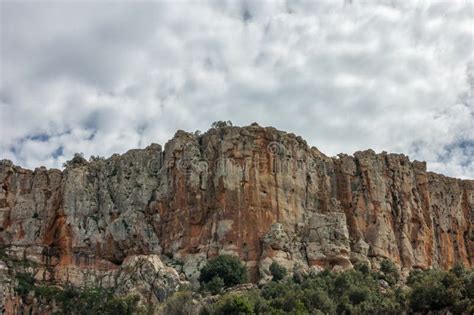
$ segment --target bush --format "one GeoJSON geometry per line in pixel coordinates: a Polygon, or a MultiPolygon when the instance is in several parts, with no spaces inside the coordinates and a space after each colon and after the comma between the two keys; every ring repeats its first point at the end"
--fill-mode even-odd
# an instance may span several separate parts
{"type": "Polygon", "coordinates": [[[307,299],[308,307],[310,309],[317,309],[321,311],[326,314],[335,314],[336,306],[329,296],[324,290],[320,288],[315,289],[307,290],[304,295],[307,299]]]}
{"type": "Polygon", "coordinates": [[[352,288],[348,293],[348,297],[351,304],[356,305],[368,300],[371,293],[367,288],[361,287],[355,287],[357,288],[352,288]]]}
{"type": "Polygon", "coordinates": [[[34,276],[30,273],[17,273],[16,276],[17,282],[18,280],[18,284],[15,289],[15,290],[20,296],[24,296],[28,295],[29,292],[34,290],[35,281],[34,276]]]}
{"type": "Polygon", "coordinates": [[[138,304],[139,298],[135,296],[116,297],[111,289],[95,288],[78,288],[71,286],[67,286],[63,289],[55,286],[42,285],[36,286],[33,275],[26,273],[18,273],[16,277],[18,281],[18,285],[15,289],[19,295],[24,296],[30,292],[34,293],[36,297],[44,302],[49,302],[54,301],[59,308],[62,314],[135,314],[138,309],[138,304]]]}
{"type": "Polygon", "coordinates": [[[380,270],[382,273],[387,274],[398,274],[398,270],[394,263],[387,259],[384,259],[381,263],[380,270]]]}
{"type": "Polygon", "coordinates": [[[35,288],[35,292],[39,297],[44,298],[48,301],[49,301],[55,298],[60,294],[61,290],[59,287],[49,285],[45,285],[43,286],[38,286],[35,288]]]}
{"type": "Polygon", "coordinates": [[[442,282],[443,275],[442,272],[434,271],[430,272],[426,272],[419,275],[415,282],[412,278],[412,291],[410,297],[410,307],[415,311],[424,312],[422,311],[439,310],[447,306],[448,304],[446,300],[446,292],[442,282]]]}
{"type": "Polygon", "coordinates": [[[122,297],[114,296],[112,289],[94,288],[77,288],[69,286],[62,292],[55,299],[61,307],[63,313],[70,314],[123,314],[121,315],[134,314],[137,312],[139,299],[137,296],[128,296],[122,297]]]}
{"type": "Polygon", "coordinates": [[[272,280],[275,281],[279,281],[286,277],[287,272],[286,268],[280,265],[276,262],[275,261],[270,265],[269,270],[272,276],[272,280]]]}
{"type": "Polygon", "coordinates": [[[471,314],[474,312],[473,289],[471,281],[474,274],[472,270],[469,272],[462,267],[456,265],[451,271],[447,272],[439,270],[434,270],[418,271],[410,273],[407,283],[412,289],[409,299],[409,306],[415,311],[423,312],[447,309],[455,313],[462,313],[471,314]]]}
{"type": "Polygon", "coordinates": [[[358,262],[354,265],[354,269],[366,275],[370,273],[370,268],[368,264],[364,262],[358,262]]]}
{"type": "Polygon", "coordinates": [[[225,295],[222,299],[218,301],[213,310],[211,314],[220,315],[235,315],[250,314],[254,314],[254,307],[253,303],[249,299],[249,298],[244,295],[233,293],[235,294],[231,294],[225,295]]]}
{"type": "Polygon", "coordinates": [[[232,122],[229,120],[227,121],[216,121],[211,124],[211,128],[221,128],[233,126],[232,122]]]}
{"type": "Polygon", "coordinates": [[[72,159],[67,161],[63,164],[63,167],[73,167],[83,165],[87,165],[88,163],[86,159],[84,158],[84,154],[82,153],[75,153],[72,159]]]}
{"type": "Polygon", "coordinates": [[[391,285],[395,285],[400,279],[400,274],[397,268],[394,263],[389,260],[385,259],[386,260],[383,260],[381,264],[380,269],[381,275],[380,273],[380,278],[386,281],[391,285]]]}
{"type": "Polygon", "coordinates": [[[220,294],[224,286],[224,282],[223,279],[218,276],[215,276],[211,281],[205,284],[204,288],[207,292],[208,291],[213,294],[220,294]]]}
{"type": "MultiPolygon", "coordinates": [[[[388,261],[383,261],[379,272],[374,272],[360,264],[353,270],[337,273],[326,271],[315,274],[304,275],[300,272],[298,277],[281,279],[269,282],[262,287],[244,294],[227,294],[222,297],[214,304],[209,307],[208,314],[289,314],[394,314],[437,311],[448,311],[454,314],[474,314],[474,270],[467,270],[461,266],[456,266],[449,272],[437,270],[414,271],[410,274],[407,283],[408,288],[398,286],[399,272],[395,265],[388,261]],[[378,279],[389,279],[389,286],[381,290],[378,279]]],[[[279,270],[278,265],[274,264],[270,269],[275,279],[279,270]]]]}
{"type": "Polygon", "coordinates": [[[124,315],[129,314],[136,314],[138,309],[139,296],[134,295],[130,295],[123,297],[111,297],[107,303],[105,303],[104,308],[101,312],[98,312],[98,314],[112,314],[110,315],[120,314],[124,315]]]}
{"type": "Polygon", "coordinates": [[[193,299],[192,292],[188,291],[180,291],[182,292],[177,292],[167,299],[165,301],[158,310],[158,314],[167,315],[177,315],[196,314],[195,309],[196,305],[193,303],[193,299]]]}
{"type": "Polygon", "coordinates": [[[247,273],[246,266],[240,261],[238,257],[233,256],[229,255],[222,255],[210,260],[209,260],[205,266],[201,269],[199,280],[201,284],[205,286],[206,284],[210,282],[216,277],[222,278],[225,287],[230,287],[239,284],[244,283],[247,279],[247,273]]]}

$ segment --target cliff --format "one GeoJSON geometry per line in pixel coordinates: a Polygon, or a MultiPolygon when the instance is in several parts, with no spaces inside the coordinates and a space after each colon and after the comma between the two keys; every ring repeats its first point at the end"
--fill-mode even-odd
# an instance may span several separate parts
{"type": "MultiPolygon", "coordinates": [[[[404,273],[414,268],[440,267],[446,269],[459,262],[467,266],[473,266],[473,235],[471,219],[474,213],[474,181],[455,179],[426,171],[426,164],[399,154],[376,153],[371,150],[331,158],[308,146],[304,140],[290,133],[254,125],[246,127],[229,127],[213,128],[201,136],[180,131],[163,148],[156,144],[105,159],[96,158],[89,161],[76,157],[62,170],[41,168],[26,170],[4,159],[0,164],[0,244],[3,249],[3,260],[27,261],[34,263],[33,273],[38,280],[60,283],[82,284],[92,282],[114,287],[120,292],[137,291],[144,295],[155,287],[167,288],[147,298],[158,301],[184,281],[196,282],[200,268],[207,258],[225,253],[237,254],[248,265],[254,280],[268,278],[268,267],[274,259],[287,268],[343,270],[362,260],[376,269],[384,258],[393,259],[404,273]],[[161,276],[148,279],[136,278],[134,269],[146,268],[161,276]]],[[[3,281],[4,307],[11,310],[19,306],[10,285],[3,281]]],[[[2,263],[0,273],[6,279],[10,265],[2,263]]]]}

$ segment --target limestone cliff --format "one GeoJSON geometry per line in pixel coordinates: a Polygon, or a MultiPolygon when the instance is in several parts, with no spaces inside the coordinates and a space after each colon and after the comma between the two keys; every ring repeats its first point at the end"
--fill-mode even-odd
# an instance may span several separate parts
{"type": "MultiPolygon", "coordinates": [[[[26,170],[4,159],[0,164],[0,244],[7,259],[34,261],[36,279],[66,283],[83,284],[89,281],[100,281],[102,285],[119,286],[123,292],[137,286],[126,286],[131,275],[124,275],[124,267],[147,258],[154,271],[168,268],[162,261],[176,269],[165,273],[175,287],[179,281],[195,281],[200,267],[208,257],[224,253],[238,254],[247,264],[255,280],[267,277],[269,264],[274,260],[289,268],[315,269],[330,268],[335,270],[349,268],[358,261],[364,261],[376,268],[382,259],[388,258],[397,263],[403,271],[434,266],[447,268],[458,262],[473,266],[473,236],[471,219],[474,213],[474,181],[454,179],[426,171],[425,163],[410,160],[402,154],[375,153],[371,150],[331,158],[310,147],[300,137],[271,128],[263,128],[256,125],[245,127],[212,128],[202,136],[180,131],[163,148],[156,144],[105,159],[72,159],[63,171],[41,167],[34,170],[26,170]]],[[[166,294],[166,290],[152,295],[159,301],[166,294]]]]}

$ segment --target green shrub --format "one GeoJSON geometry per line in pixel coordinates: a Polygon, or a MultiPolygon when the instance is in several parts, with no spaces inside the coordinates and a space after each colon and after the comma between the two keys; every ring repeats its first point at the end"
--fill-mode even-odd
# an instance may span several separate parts
{"type": "Polygon", "coordinates": [[[394,263],[387,259],[386,259],[381,262],[380,270],[381,274],[380,273],[380,278],[386,281],[391,285],[395,285],[400,279],[400,274],[397,268],[394,263]]]}
{"type": "Polygon", "coordinates": [[[411,270],[407,279],[406,284],[411,287],[412,286],[414,285],[422,279],[424,275],[424,272],[418,269],[413,269],[415,270],[411,270]]]}
{"type": "Polygon", "coordinates": [[[21,296],[26,296],[29,292],[34,290],[35,281],[34,276],[30,273],[26,273],[20,272],[22,273],[17,273],[15,277],[17,278],[18,284],[15,289],[16,292],[21,296]]]}
{"type": "Polygon", "coordinates": [[[368,264],[364,262],[358,262],[354,265],[354,269],[364,274],[369,274],[371,270],[370,269],[368,264]]]}
{"type": "Polygon", "coordinates": [[[446,300],[446,291],[441,281],[443,276],[441,272],[427,272],[422,275],[413,285],[412,290],[410,297],[410,307],[415,311],[423,312],[424,311],[435,310],[439,310],[449,305],[446,300]]]}
{"type": "Polygon", "coordinates": [[[301,286],[293,281],[291,280],[284,280],[286,281],[276,282],[270,282],[263,287],[261,291],[262,296],[266,299],[268,300],[277,299],[283,297],[289,291],[296,291],[301,290],[301,286]]]}
{"type": "Polygon", "coordinates": [[[134,295],[130,295],[123,297],[111,297],[105,304],[103,308],[98,314],[109,314],[111,315],[116,314],[120,314],[124,315],[129,314],[136,314],[138,309],[139,296],[134,295]]]}
{"type": "Polygon", "coordinates": [[[412,289],[409,298],[409,304],[412,310],[420,312],[434,311],[438,310],[447,309],[457,314],[464,313],[473,313],[474,310],[473,291],[472,283],[473,271],[466,271],[463,267],[457,266],[448,272],[434,269],[432,270],[418,271],[410,273],[407,283],[412,289]]]}
{"type": "Polygon", "coordinates": [[[250,299],[244,295],[238,294],[232,293],[234,294],[227,294],[217,302],[211,314],[220,315],[235,315],[250,314],[254,314],[254,306],[250,299]]]}
{"type": "Polygon", "coordinates": [[[229,287],[233,286],[237,284],[244,283],[247,279],[247,273],[246,266],[240,261],[238,257],[233,256],[229,255],[222,255],[208,261],[206,265],[202,268],[199,280],[202,285],[206,285],[208,283],[213,280],[214,277],[218,277],[222,279],[225,287],[229,287]]]}
{"type": "Polygon", "coordinates": [[[275,281],[279,281],[283,279],[287,275],[287,271],[286,268],[278,264],[277,262],[273,261],[269,268],[269,270],[272,276],[272,280],[275,281]]]}
{"type": "Polygon", "coordinates": [[[88,161],[84,158],[84,154],[82,153],[75,153],[72,159],[63,163],[63,167],[74,167],[82,165],[87,165],[88,161]]]}
{"type": "Polygon", "coordinates": [[[308,309],[317,309],[321,311],[326,314],[331,314],[335,313],[336,307],[335,303],[331,299],[327,293],[321,288],[317,288],[313,289],[309,289],[305,290],[304,295],[305,296],[308,309]]]}
{"type": "Polygon", "coordinates": [[[37,295],[41,298],[45,298],[48,301],[54,299],[60,294],[61,290],[59,287],[48,285],[45,285],[41,286],[37,286],[34,290],[37,295]]]}
{"type": "Polygon", "coordinates": [[[24,295],[30,292],[34,292],[36,297],[48,303],[54,301],[60,310],[58,314],[120,314],[124,315],[129,314],[135,314],[138,309],[138,304],[139,298],[136,296],[131,296],[119,297],[114,295],[112,289],[94,288],[77,288],[69,285],[62,289],[58,287],[45,285],[35,286],[35,281],[31,274],[16,274],[19,281],[18,292],[24,295]]]}
{"type": "MultiPolygon", "coordinates": [[[[279,281],[271,281],[260,288],[244,294],[229,294],[225,295],[209,308],[209,314],[235,314],[239,313],[246,314],[362,314],[394,314],[437,311],[448,311],[454,314],[474,314],[474,270],[467,270],[461,266],[456,266],[449,272],[437,270],[417,271],[411,272],[406,284],[409,288],[403,287],[398,284],[400,277],[398,270],[394,264],[388,261],[382,261],[380,271],[374,272],[363,266],[356,265],[356,269],[337,273],[325,271],[315,274],[309,274],[299,273],[298,277],[279,279],[279,281]],[[388,287],[380,288],[379,279],[384,279],[389,283],[388,287]]],[[[273,267],[273,273],[278,269],[273,267]]]]}
{"type": "Polygon", "coordinates": [[[221,292],[224,287],[224,283],[223,279],[218,276],[215,276],[212,280],[205,284],[204,287],[205,290],[208,291],[213,294],[217,294],[221,292]]]}
{"type": "Polygon", "coordinates": [[[451,269],[450,272],[454,274],[458,277],[462,277],[466,275],[467,271],[464,265],[460,263],[456,263],[451,269]]]}
{"type": "Polygon", "coordinates": [[[356,287],[351,289],[348,293],[348,297],[351,304],[356,305],[368,300],[371,293],[367,288],[363,287],[356,287]]]}
{"type": "Polygon", "coordinates": [[[177,315],[192,314],[193,306],[192,302],[193,298],[192,296],[192,292],[188,291],[184,291],[180,292],[177,292],[165,300],[159,309],[157,314],[168,315],[177,315]]]}

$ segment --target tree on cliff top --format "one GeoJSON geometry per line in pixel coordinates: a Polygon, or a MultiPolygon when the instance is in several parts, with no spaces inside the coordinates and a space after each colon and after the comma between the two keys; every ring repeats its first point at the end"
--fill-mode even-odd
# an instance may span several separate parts
{"type": "Polygon", "coordinates": [[[84,154],[82,153],[75,153],[73,158],[70,160],[66,161],[63,165],[63,167],[73,167],[81,165],[87,165],[88,161],[84,158],[84,154]]]}
{"type": "Polygon", "coordinates": [[[211,128],[220,128],[233,126],[232,122],[229,120],[227,121],[216,121],[211,124],[211,128]]]}

